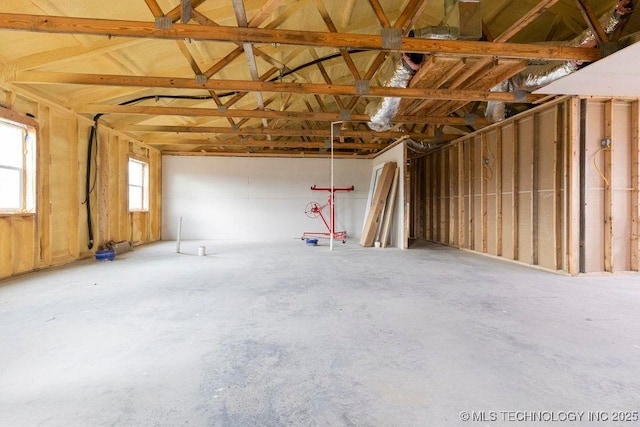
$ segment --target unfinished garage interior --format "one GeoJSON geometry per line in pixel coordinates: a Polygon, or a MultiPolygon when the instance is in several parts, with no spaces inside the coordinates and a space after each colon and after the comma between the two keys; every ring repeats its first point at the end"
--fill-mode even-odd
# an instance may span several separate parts
{"type": "Polygon", "coordinates": [[[13,0],[0,5],[0,426],[144,426],[151,425],[264,426],[635,425],[639,423],[640,369],[640,261],[639,222],[640,16],[631,0],[111,0],[13,0]]]}

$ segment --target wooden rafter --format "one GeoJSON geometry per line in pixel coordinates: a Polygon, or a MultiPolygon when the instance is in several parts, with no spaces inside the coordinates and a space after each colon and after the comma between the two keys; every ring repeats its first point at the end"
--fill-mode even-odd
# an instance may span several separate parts
{"type": "Polygon", "coordinates": [[[552,6],[559,1],[557,0],[542,0],[522,17],[501,34],[494,38],[494,42],[506,42],[528,25],[552,6]]]}
{"type": "Polygon", "coordinates": [[[584,0],[576,0],[577,5],[585,20],[588,26],[596,37],[599,46],[603,46],[604,43],[608,42],[608,37],[597,17],[588,3],[584,0]]]}
{"type": "Polygon", "coordinates": [[[373,10],[382,28],[389,28],[392,26],[391,25],[383,9],[378,0],[369,0],[369,3],[373,10]]]}
{"type": "MultiPolygon", "coordinates": [[[[174,24],[171,29],[156,29],[155,24],[135,21],[96,19],[68,17],[0,13],[0,28],[27,31],[69,34],[80,34],[167,39],[181,39],[204,40],[224,42],[273,43],[277,44],[342,48],[354,48],[370,50],[384,50],[381,35],[370,35],[275,29],[201,26],[180,24],[174,24]]],[[[603,54],[597,49],[572,47],[473,41],[420,39],[403,37],[400,48],[404,52],[449,54],[455,56],[504,57],[508,58],[593,61],[600,59],[603,54]]]]}
{"type": "MultiPolygon", "coordinates": [[[[243,46],[250,74],[253,81],[260,81],[259,73],[255,55],[253,49],[253,45],[250,43],[243,43],[243,46]]],[[[241,27],[248,27],[248,22],[244,5],[244,0],[232,0],[238,26],[241,27]]],[[[254,93],[259,110],[264,110],[264,100],[261,92],[258,91],[254,93]]],[[[263,126],[268,129],[268,123],[266,119],[263,119],[263,126]]]]}

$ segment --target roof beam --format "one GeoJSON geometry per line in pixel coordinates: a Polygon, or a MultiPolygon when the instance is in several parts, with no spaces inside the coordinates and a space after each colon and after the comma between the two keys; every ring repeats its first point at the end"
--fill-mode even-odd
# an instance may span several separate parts
{"type": "MultiPolygon", "coordinates": [[[[273,136],[299,136],[322,137],[331,137],[330,129],[322,129],[318,130],[306,129],[280,129],[246,128],[236,129],[229,127],[189,126],[169,126],[147,125],[135,125],[122,128],[118,130],[130,132],[177,133],[205,133],[260,136],[272,135],[273,136]]],[[[384,132],[341,130],[339,136],[343,137],[362,138],[369,138],[375,136],[381,138],[387,138],[392,139],[407,136],[412,138],[421,139],[433,138],[433,134],[419,133],[396,132],[390,131],[384,132]]],[[[448,135],[443,135],[443,139],[450,139],[448,135]]]]}
{"type": "MultiPolygon", "coordinates": [[[[156,29],[154,23],[133,21],[0,13],[0,28],[25,31],[52,33],[100,35],[111,37],[117,36],[138,38],[181,39],[204,40],[237,43],[277,43],[283,45],[293,45],[341,48],[353,48],[384,51],[381,35],[371,35],[244,27],[204,26],[174,24],[171,29],[156,29]]],[[[594,61],[602,57],[601,50],[575,47],[454,40],[434,40],[403,37],[400,51],[407,52],[448,54],[458,56],[500,57],[530,59],[569,60],[594,61]]]]}
{"type": "MultiPolygon", "coordinates": [[[[279,148],[329,148],[325,142],[289,141],[273,141],[251,140],[241,141],[238,139],[223,141],[213,141],[205,139],[201,139],[189,140],[182,139],[171,141],[156,141],[150,140],[145,143],[153,146],[174,145],[178,146],[187,145],[199,145],[215,147],[218,146],[222,147],[245,148],[266,148],[270,147],[279,148]]],[[[387,147],[387,143],[359,143],[347,142],[341,143],[336,141],[334,144],[334,149],[366,149],[379,150],[387,147]]]]}
{"type": "MultiPolygon", "coordinates": [[[[130,115],[134,114],[147,115],[189,116],[214,117],[261,118],[296,120],[336,121],[340,119],[340,113],[321,112],[254,110],[245,110],[233,109],[223,110],[204,108],[169,107],[126,105],[90,104],[79,108],[77,112],[94,114],[98,113],[121,114],[130,115]]],[[[404,123],[426,123],[456,125],[462,125],[467,122],[464,118],[431,116],[399,116],[395,119],[404,123]]],[[[365,122],[369,120],[369,116],[365,114],[351,114],[351,121],[365,122]]],[[[488,125],[487,120],[478,117],[475,124],[482,125],[488,125]]]]}
{"type": "MultiPolygon", "coordinates": [[[[12,82],[21,83],[40,84],[47,83],[113,86],[164,88],[172,88],[202,90],[217,90],[251,92],[261,91],[265,92],[340,95],[358,95],[356,87],[347,85],[332,85],[309,83],[271,82],[236,80],[217,80],[211,79],[203,83],[197,83],[195,79],[163,77],[115,75],[107,75],[26,71],[18,74],[14,79],[7,79],[12,82]]],[[[527,95],[525,100],[521,99],[516,101],[514,93],[491,92],[482,90],[460,90],[417,88],[371,87],[366,96],[379,97],[429,98],[434,99],[468,101],[534,102],[540,97],[536,95],[527,95]]]]}

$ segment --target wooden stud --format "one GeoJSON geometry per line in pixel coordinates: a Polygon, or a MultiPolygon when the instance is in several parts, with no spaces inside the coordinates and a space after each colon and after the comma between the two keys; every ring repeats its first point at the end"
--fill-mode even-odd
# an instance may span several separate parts
{"type": "Polygon", "coordinates": [[[567,260],[565,269],[572,275],[577,275],[580,271],[579,263],[580,241],[580,214],[581,210],[580,201],[580,101],[577,97],[573,97],[569,102],[569,117],[566,156],[567,160],[567,179],[566,196],[568,201],[567,206],[567,218],[566,218],[568,233],[565,256],[567,260]]]}
{"type": "Polygon", "coordinates": [[[482,131],[481,136],[480,160],[481,162],[481,172],[480,176],[481,180],[480,185],[481,223],[480,227],[481,243],[481,250],[484,254],[488,252],[488,194],[488,166],[487,133],[482,131]]]}
{"type": "Polygon", "coordinates": [[[458,157],[457,161],[458,165],[458,185],[457,189],[458,197],[458,212],[457,216],[458,220],[458,247],[462,248],[466,247],[466,243],[467,217],[465,191],[465,164],[466,166],[465,157],[465,148],[466,141],[462,141],[457,144],[458,157]]]}
{"type": "Polygon", "coordinates": [[[475,233],[475,179],[475,144],[473,138],[469,142],[469,220],[468,227],[469,231],[468,238],[468,248],[472,250],[476,250],[475,233]]]}
{"type": "Polygon", "coordinates": [[[449,171],[448,150],[440,150],[439,160],[440,180],[439,193],[440,191],[440,199],[439,213],[441,217],[439,225],[440,235],[439,241],[445,244],[449,244],[448,239],[449,214],[448,205],[449,201],[448,196],[448,187],[449,171]]]}
{"type": "Polygon", "coordinates": [[[639,196],[640,190],[640,146],[639,142],[640,138],[640,114],[639,101],[635,101],[631,103],[631,121],[632,125],[631,146],[631,206],[631,270],[640,271],[640,240],[639,236],[640,228],[640,200],[639,196]]]}
{"type": "Polygon", "coordinates": [[[554,245],[555,249],[554,264],[556,270],[562,270],[564,262],[563,257],[565,243],[563,229],[563,220],[566,214],[563,201],[564,180],[566,167],[563,160],[565,159],[564,152],[566,129],[566,115],[565,104],[561,103],[555,107],[556,119],[556,133],[554,163],[553,171],[554,175],[553,224],[554,230],[554,245]]]}
{"type": "Polygon", "coordinates": [[[448,166],[449,170],[447,175],[448,181],[449,206],[448,213],[448,244],[452,246],[458,245],[455,233],[455,225],[457,224],[457,220],[456,216],[458,211],[454,202],[454,198],[458,200],[455,193],[457,188],[457,179],[458,175],[457,170],[457,147],[449,147],[446,149],[449,157],[448,166]]]}
{"type": "Polygon", "coordinates": [[[415,203],[415,199],[413,202],[409,196],[410,183],[412,178],[413,172],[408,160],[408,151],[407,144],[403,144],[403,159],[405,159],[404,165],[403,165],[405,173],[404,178],[404,191],[403,198],[404,202],[403,211],[403,225],[404,229],[403,236],[403,249],[408,249],[409,245],[410,231],[410,213],[411,203],[415,203]]]}
{"type": "Polygon", "coordinates": [[[513,121],[513,172],[511,184],[512,198],[512,204],[511,208],[512,212],[512,226],[513,260],[519,260],[519,125],[518,121],[513,121]]]}
{"type": "MultiPolygon", "coordinates": [[[[614,267],[613,254],[613,211],[614,207],[613,202],[613,190],[614,186],[612,168],[612,152],[614,143],[612,140],[611,147],[602,150],[604,160],[603,167],[603,173],[606,181],[604,184],[604,270],[608,272],[613,272],[614,267]]],[[[605,103],[605,138],[611,139],[613,132],[612,126],[614,122],[613,101],[607,100],[605,103]]]]}
{"type": "Polygon", "coordinates": [[[532,240],[532,265],[539,265],[539,180],[538,173],[540,158],[540,137],[541,133],[539,128],[540,124],[539,113],[534,113],[533,118],[532,158],[531,171],[532,180],[531,187],[531,203],[530,208],[532,240]]]}
{"type": "Polygon", "coordinates": [[[496,161],[495,165],[496,195],[496,255],[502,257],[503,233],[503,211],[502,213],[503,205],[503,185],[502,181],[503,177],[503,140],[502,136],[503,128],[496,128],[496,161]]]}

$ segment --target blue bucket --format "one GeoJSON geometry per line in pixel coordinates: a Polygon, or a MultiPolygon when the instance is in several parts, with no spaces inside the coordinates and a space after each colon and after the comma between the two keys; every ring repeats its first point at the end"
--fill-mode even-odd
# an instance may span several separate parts
{"type": "Polygon", "coordinates": [[[100,250],[96,251],[95,256],[96,261],[106,262],[107,261],[113,261],[115,258],[115,253],[113,250],[107,249],[105,250],[100,250]]]}

